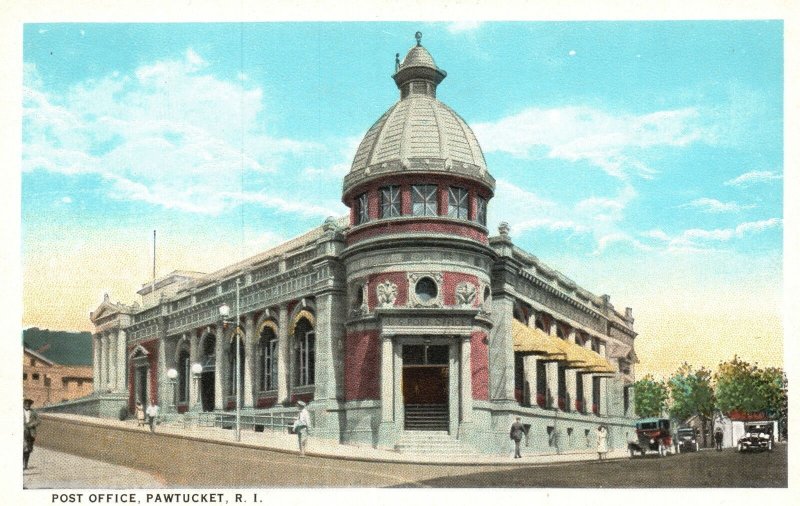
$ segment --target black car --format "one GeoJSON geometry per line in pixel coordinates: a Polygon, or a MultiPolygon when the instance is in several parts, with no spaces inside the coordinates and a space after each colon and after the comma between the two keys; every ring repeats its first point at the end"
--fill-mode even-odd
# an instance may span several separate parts
{"type": "Polygon", "coordinates": [[[696,429],[689,427],[685,427],[677,429],[675,441],[676,449],[678,453],[690,451],[694,452],[699,451],[699,443],[697,437],[697,433],[696,429]]]}
{"type": "Polygon", "coordinates": [[[745,423],[745,434],[738,442],[737,449],[739,452],[752,451],[764,451],[762,450],[772,451],[774,444],[774,439],[773,430],[774,424],[770,422],[766,422],[754,423],[745,423]]]}

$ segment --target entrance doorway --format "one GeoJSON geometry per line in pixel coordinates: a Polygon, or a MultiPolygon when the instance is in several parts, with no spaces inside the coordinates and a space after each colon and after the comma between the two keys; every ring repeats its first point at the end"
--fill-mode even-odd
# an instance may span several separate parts
{"type": "Polygon", "coordinates": [[[403,362],[402,385],[405,416],[404,421],[404,430],[448,431],[449,424],[449,346],[445,345],[403,345],[403,362]]]}
{"type": "Polygon", "coordinates": [[[200,399],[202,411],[213,411],[215,407],[215,391],[216,357],[215,353],[216,347],[216,335],[210,334],[205,337],[202,346],[202,357],[201,362],[202,368],[202,372],[200,376],[200,399]]]}
{"type": "Polygon", "coordinates": [[[135,400],[142,403],[143,406],[147,406],[149,402],[148,395],[148,379],[149,367],[145,366],[138,366],[135,370],[135,386],[136,390],[135,400]]]}

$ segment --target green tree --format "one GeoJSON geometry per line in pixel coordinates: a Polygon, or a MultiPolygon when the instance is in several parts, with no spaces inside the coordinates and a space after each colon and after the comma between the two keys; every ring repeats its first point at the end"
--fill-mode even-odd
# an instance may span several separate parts
{"type": "Polygon", "coordinates": [[[788,402],[785,376],[781,368],[769,368],[761,369],[756,365],[752,365],[735,356],[733,360],[720,364],[715,375],[717,405],[720,411],[726,415],[736,412],[744,414],[762,414],[768,418],[778,420],[781,425],[780,430],[785,431],[787,422],[786,409],[788,402]]]}
{"type": "Polygon", "coordinates": [[[634,405],[637,416],[642,417],[660,417],[666,408],[668,396],[667,386],[664,381],[655,380],[653,376],[649,374],[640,380],[634,383],[634,405]]]}
{"type": "Polygon", "coordinates": [[[689,364],[684,363],[668,381],[671,402],[670,407],[670,413],[672,417],[683,421],[692,416],[698,416],[702,426],[703,446],[708,446],[707,435],[708,425],[712,419],[715,408],[715,398],[712,383],[712,372],[703,367],[695,371],[689,364]]]}

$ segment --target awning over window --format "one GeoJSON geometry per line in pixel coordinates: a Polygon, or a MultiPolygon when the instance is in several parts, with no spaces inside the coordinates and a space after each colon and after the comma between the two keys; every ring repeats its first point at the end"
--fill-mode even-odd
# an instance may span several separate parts
{"type": "Polygon", "coordinates": [[[615,369],[608,361],[593,351],[572,343],[547,334],[539,329],[529,327],[516,320],[512,320],[512,326],[513,348],[515,352],[527,352],[545,357],[549,359],[566,362],[569,366],[580,369],[586,372],[599,373],[614,373],[615,369]]]}
{"type": "Polygon", "coordinates": [[[566,359],[566,355],[556,343],[546,334],[538,329],[529,327],[513,318],[512,325],[513,351],[517,352],[528,352],[533,354],[542,355],[553,359],[562,360],[566,359]]]}

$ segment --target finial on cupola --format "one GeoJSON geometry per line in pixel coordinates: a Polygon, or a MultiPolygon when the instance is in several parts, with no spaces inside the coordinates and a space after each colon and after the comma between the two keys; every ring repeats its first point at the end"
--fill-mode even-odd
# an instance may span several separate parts
{"type": "Polygon", "coordinates": [[[395,67],[395,71],[396,73],[399,69],[400,64],[399,53],[396,53],[395,67]]]}
{"type": "Polygon", "coordinates": [[[415,34],[415,38],[417,42],[417,47],[421,46],[421,42],[422,34],[419,30],[415,34]]]}

